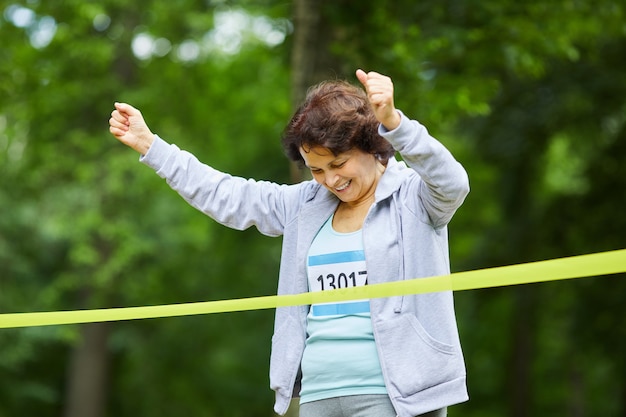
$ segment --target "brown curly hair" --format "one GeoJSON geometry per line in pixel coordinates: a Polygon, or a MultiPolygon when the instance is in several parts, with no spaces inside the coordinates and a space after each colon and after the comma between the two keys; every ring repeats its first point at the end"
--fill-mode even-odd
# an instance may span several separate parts
{"type": "Polygon", "coordinates": [[[379,124],[371,108],[364,90],[345,81],[334,80],[323,82],[309,89],[304,101],[298,108],[284,130],[282,137],[282,145],[288,158],[304,165],[304,161],[300,153],[300,148],[308,149],[319,146],[328,148],[335,156],[354,148],[376,156],[384,165],[395,152],[390,143],[378,134],[378,128],[379,124]]]}

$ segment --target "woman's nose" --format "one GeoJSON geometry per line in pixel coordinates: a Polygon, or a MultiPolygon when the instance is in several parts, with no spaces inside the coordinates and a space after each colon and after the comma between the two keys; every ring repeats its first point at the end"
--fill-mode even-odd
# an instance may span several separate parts
{"type": "Polygon", "coordinates": [[[325,174],[325,182],[328,187],[334,187],[336,184],[338,175],[334,172],[330,171],[325,174]]]}

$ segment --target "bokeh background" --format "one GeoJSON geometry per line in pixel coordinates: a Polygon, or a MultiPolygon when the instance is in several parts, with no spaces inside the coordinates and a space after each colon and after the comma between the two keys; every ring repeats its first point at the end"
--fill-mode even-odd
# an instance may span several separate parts
{"type": "MultiPolygon", "coordinates": [[[[108,134],[108,120],[114,101],[126,101],[140,108],[153,131],[215,167],[240,176],[289,183],[303,178],[284,158],[279,139],[284,125],[308,86],[328,77],[355,81],[354,69],[376,70],[394,78],[397,107],[420,121],[455,154],[469,172],[472,191],[449,227],[453,272],[625,248],[626,234],[626,4],[616,0],[515,1],[511,0],[279,0],[150,0],[135,2],[116,0],[4,1],[0,1],[0,313],[155,305],[275,294],[281,240],[262,236],[254,229],[241,232],[225,229],[185,204],[154,172],[138,163],[138,156],[108,134]]],[[[272,416],[273,396],[267,385],[273,310],[203,316],[0,330],[0,417],[272,416]]],[[[626,276],[610,276],[456,293],[457,314],[467,364],[470,402],[449,409],[451,417],[626,416],[626,276]]]]}

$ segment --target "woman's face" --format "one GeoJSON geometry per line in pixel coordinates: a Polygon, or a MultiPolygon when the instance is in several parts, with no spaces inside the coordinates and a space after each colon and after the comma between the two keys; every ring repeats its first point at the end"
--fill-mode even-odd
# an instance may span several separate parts
{"type": "Polygon", "coordinates": [[[322,147],[305,148],[300,148],[300,152],[314,179],[334,194],[343,202],[355,205],[367,201],[374,196],[377,183],[385,168],[375,156],[355,148],[335,156],[329,149],[322,147]]]}

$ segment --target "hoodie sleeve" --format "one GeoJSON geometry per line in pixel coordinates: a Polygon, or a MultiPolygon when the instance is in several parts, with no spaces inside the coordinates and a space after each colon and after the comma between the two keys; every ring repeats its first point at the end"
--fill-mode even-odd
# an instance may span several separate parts
{"type": "Polygon", "coordinates": [[[242,230],[254,225],[262,233],[269,236],[281,236],[288,217],[286,200],[297,197],[298,191],[297,186],[280,185],[275,183],[241,178],[221,172],[201,162],[190,153],[179,149],[176,145],[169,144],[155,135],[155,140],[146,155],[141,157],[140,161],[155,170],[158,175],[166,180],[169,186],[181,195],[189,204],[225,226],[235,229],[242,230]]]}
{"type": "Polygon", "coordinates": [[[389,141],[400,154],[407,165],[419,174],[419,179],[410,184],[408,198],[412,199],[423,207],[428,216],[428,220],[436,228],[442,227],[448,224],[455,212],[462,203],[469,192],[469,180],[465,169],[441,143],[430,135],[425,127],[417,121],[408,119],[401,111],[401,123],[397,128],[390,131],[379,125],[379,134],[389,141]]]}

